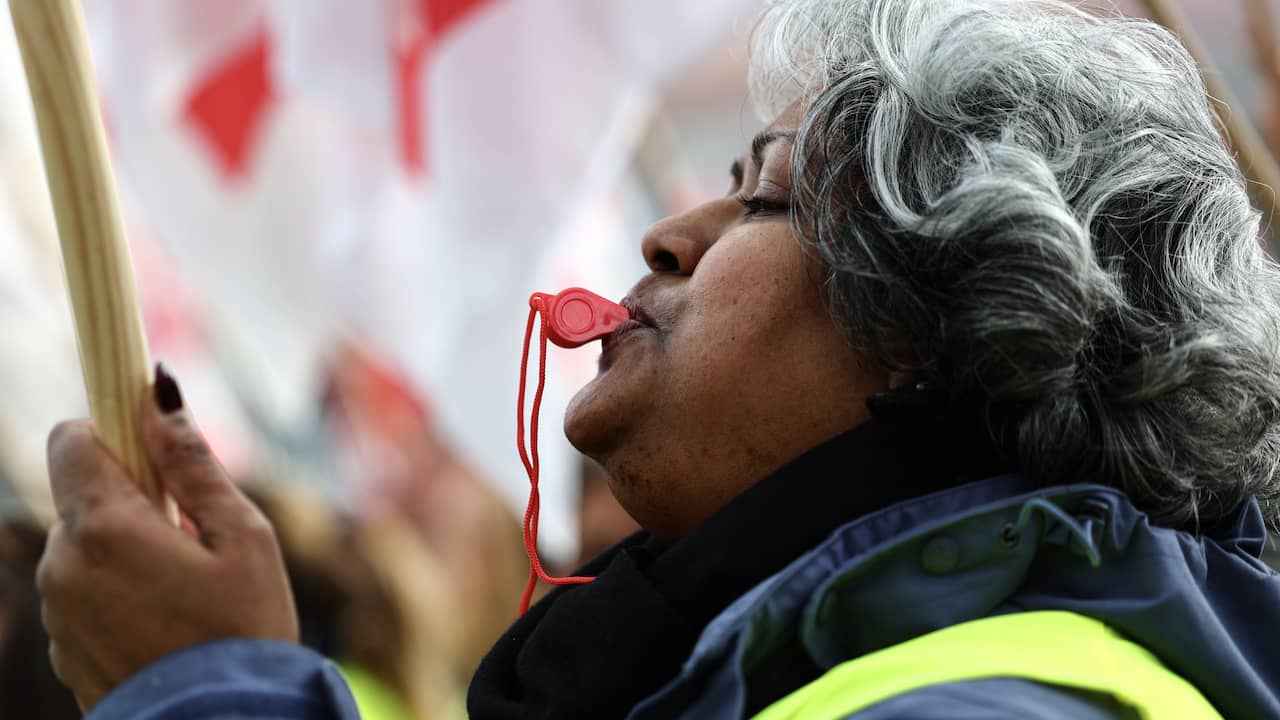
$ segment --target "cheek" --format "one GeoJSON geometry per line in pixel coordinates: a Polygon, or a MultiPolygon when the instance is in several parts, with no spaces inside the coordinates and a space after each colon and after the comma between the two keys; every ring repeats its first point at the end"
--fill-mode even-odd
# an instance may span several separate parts
{"type": "Polygon", "coordinates": [[[725,361],[733,359],[754,363],[776,354],[794,356],[802,337],[815,333],[826,334],[832,325],[823,303],[819,282],[820,274],[811,265],[789,233],[784,237],[761,237],[752,242],[743,242],[709,250],[691,281],[688,295],[689,309],[687,328],[698,336],[691,339],[725,361]]]}

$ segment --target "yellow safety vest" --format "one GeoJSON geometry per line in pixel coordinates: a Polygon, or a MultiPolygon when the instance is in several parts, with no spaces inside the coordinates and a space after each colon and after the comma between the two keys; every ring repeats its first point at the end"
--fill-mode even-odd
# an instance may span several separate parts
{"type": "Polygon", "coordinates": [[[358,665],[346,662],[337,664],[355,701],[362,720],[413,720],[413,716],[404,702],[390,686],[382,680],[358,665]]]}
{"type": "Polygon", "coordinates": [[[1164,666],[1155,656],[1095,619],[1064,611],[1036,611],[989,617],[949,627],[835,666],[816,680],[766,708],[754,720],[839,720],[889,698],[930,685],[995,677],[1010,677],[1109,694],[1132,708],[1144,719],[1208,720],[1222,717],[1194,686],[1164,666]]]}

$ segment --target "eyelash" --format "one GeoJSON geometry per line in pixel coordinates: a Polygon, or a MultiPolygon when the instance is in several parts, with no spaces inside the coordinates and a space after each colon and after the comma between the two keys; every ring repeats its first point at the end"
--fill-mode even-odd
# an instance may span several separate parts
{"type": "Polygon", "coordinates": [[[790,204],[772,202],[754,197],[746,197],[739,195],[736,199],[746,210],[746,216],[751,217],[774,213],[785,213],[790,211],[790,204]]]}

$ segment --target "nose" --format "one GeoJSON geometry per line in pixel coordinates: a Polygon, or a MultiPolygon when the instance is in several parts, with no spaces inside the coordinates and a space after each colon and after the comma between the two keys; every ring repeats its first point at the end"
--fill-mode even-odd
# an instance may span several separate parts
{"type": "Polygon", "coordinates": [[[723,219],[711,208],[712,202],[659,221],[649,228],[642,240],[641,249],[646,263],[652,272],[659,273],[692,274],[702,257],[715,241],[723,228],[723,219]]]}

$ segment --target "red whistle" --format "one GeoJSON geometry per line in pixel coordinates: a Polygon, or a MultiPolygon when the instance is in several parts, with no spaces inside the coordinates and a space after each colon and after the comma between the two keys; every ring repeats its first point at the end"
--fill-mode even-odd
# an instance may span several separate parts
{"type": "Polygon", "coordinates": [[[523,523],[523,541],[530,564],[530,576],[521,599],[520,610],[522,616],[527,610],[539,580],[555,585],[571,585],[589,582],[595,578],[585,576],[553,577],[547,574],[540,561],[537,549],[538,519],[540,508],[539,484],[540,466],[538,455],[538,418],[546,377],[546,340],[564,348],[574,348],[603,337],[631,319],[631,313],[624,307],[582,288],[572,287],[554,295],[536,292],[531,295],[529,302],[531,309],[526,327],[521,363],[517,405],[517,449],[530,479],[530,495],[523,523]],[[542,316],[542,332],[539,347],[538,383],[534,395],[529,431],[529,445],[525,445],[525,396],[528,359],[536,316],[539,312],[542,316]]]}
{"type": "Polygon", "coordinates": [[[548,339],[562,348],[574,348],[603,337],[631,318],[631,313],[624,307],[582,288],[573,287],[566,289],[555,295],[536,292],[530,297],[530,306],[536,309],[542,309],[548,339]]]}

